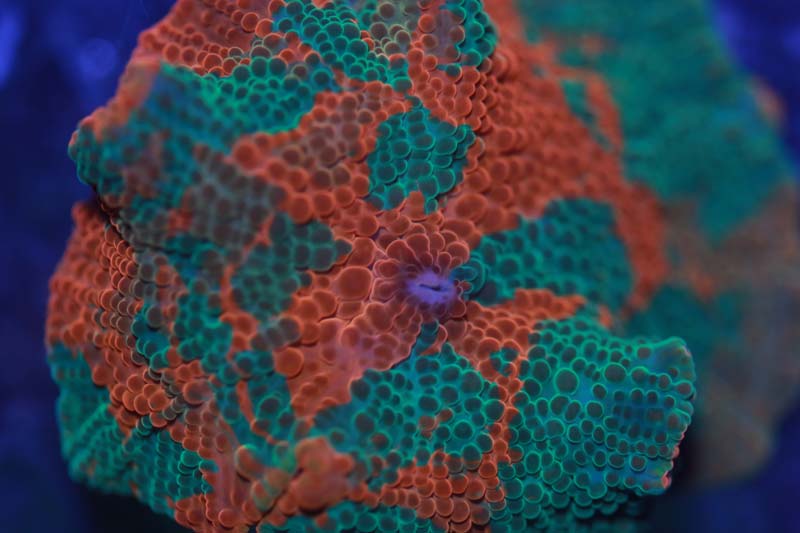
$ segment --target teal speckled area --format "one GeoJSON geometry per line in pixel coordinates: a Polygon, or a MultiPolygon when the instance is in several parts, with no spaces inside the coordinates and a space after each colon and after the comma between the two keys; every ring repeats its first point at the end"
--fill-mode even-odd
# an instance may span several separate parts
{"type": "MultiPolygon", "coordinates": [[[[148,365],[156,369],[161,369],[169,366],[166,356],[168,350],[170,346],[169,338],[154,325],[154,318],[158,312],[154,306],[148,305],[144,305],[140,311],[134,318],[131,327],[132,332],[136,335],[136,348],[138,353],[147,361],[148,365]]],[[[188,327],[185,323],[178,327],[188,327]]],[[[190,299],[188,294],[184,299],[190,299]]],[[[184,353],[189,350],[179,350],[184,353]]]]}
{"type": "Polygon", "coordinates": [[[363,504],[351,502],[343,502],[328,510],[329,519],[325,525],[319,526],[306,516],[298,516],[292,517],[283,525],[276,528],[261,526],[257,529],[258,533],[269,533],[273,531],[293,533],[308,533],[345,531],[359,533],[366,533],[378,531],[399,531],[413,533],[439,533],[445,531],[426,520],[417,517],[413,509],[380,505],[373,507],[368,507],[363,504]]]}
{"type": "MultiPolygon", "coordinates": [[[[148,418],[143,418],[129,436],[123,433],[110,409],[109,394],[105,388],[96,386],[92,381],[89,367],[82,357],[74,355],[63,345],[54,346],[49,356],[53,378],[61,388],[57,405],[57,411],[62,433],[62,454],[67,458],[71,476],[93,487],[123,495],[134,494],[155,512],[171,515],[172,510],[168,504],[168,498],[185,498],[211,491],[210,486],[203,481],[199,466],[203,461],[196,453],[186,450],[165,432],[154,432],[148,418]],[[155,469],[170,473],[163,476],[151,476],[155,469]]],[[[208,469],[214,469],[212,464],[203,464],[208,469]]]]}
{"type": "Polygon", "coordinates": [[[507,511],[493,516],[493,523],[513,522],[516,530],[528,524],[538,530],[582,530],[581,520],[594,515],[599,508],[603,514],[613,513],[629,504],[629,490],[637,495],[662,493],[662,479],[670,471],[673,453],[692,417],[694,369],[685,344],[677,338],[656,342],[623,340],[610,334],[590,318],[576,318],[562,321],[547,321],[537,324],[531,338],[533,345],[526,359],[518,363],[522,389],[513,402],[520,416],[512,425],[516,436],[508,443],[523,450],[523,458],[519,463],[498,466],[508,500],[507,511]],[[528,522],[512,519],[519,512],[528,522]]]}
{"type": "Polygon", "coordinates": [[[174,328],[175,335],[179,341],[177,349],[178,353],[184,360],[189,361],[199,359],[204,367],[210,372],[216,371],[225,364],[225,355],[231,342],[232,330],[229,324],[224,323],[219,320],[221,309],[218,302],[213,301],[204,291],[200,290],[201,282],[194,282],[193,291],[181,296],[178,300],[178,312],[174,328]]]}
{"type": "Polygon", "coordinates": [[[545,288],[562,295],[581,294],[593,303],[606,305],[615,311],[623,305],[632,287],[632,275],[624,246],[616,233],[613,216],[608,206],[586,199],[556,201],[549,206],[540,219],[523,219],[517,229],[485,236],[479,245],[472,253],[469,265],[484,271],[486,277],[482,285],[473,287],[477,302],[488,305],[512,299],[516,288],[545,288]]]}
{"type": "Polygon", "coordinates": [[[590,131],[595,139],[604,147],[608,147],[608,140],[596,123],[596,117],[587,98],[586,87],[585,83],[579,80],[563,80],[561,84],[566,100],[572,112],[590,131]]]}
{"type": "MultiPolygon", "coordinates": [[[[631,504],[628,491],[638,495],[662,493],[675,448],[691,420],[694,368],[684,343],[676,338],[654,343],[616,338],[590,318],[542,322],[535,327],[531,339],[534,346],[525,359],[506,349],[489,357],[499,376],[519,376],[522,388],[511,401],[518,413],[511,417],[509,446],[522,454],[520,462],[497,465],[506,500],[505,506],[489,508],[493,528],[503,531],[531,527],[537,530],[579,529],[580,520],[593,516],[598,509],[608,515],[631,504]]],[[[433,356],[414,355],[387,372],[369,371],[351,386],[352,402],[324,410],[317,415],[312,434],[325,436],[337,449],[358,458],[373,491],[396,481],[396,470],[430,461],[432,452],[439,449],[469,465],[480,463],[481,455],[490,449],[493,441],[487,432],[475,433],[475,428],[487,428],[506,412],[497,387],[480,376],[467,361],[446,344],[433,356]],[[365,465],[385,465],[377,470],[365,465]]]]}
{"type": "MultiPolygon", "coordinates": [[[[271,354],[265,351],[237,352],[234,364],[228,366],[219,373],[220,384],[213,387],[222,418],[231,429],[242,447],[261,464],[291,472],[296,468],[296,462],[293,448],[286,443],[298,439],[296,419],[290,405],[288,389],[282,376],[275,371],[271,354]],[[247,390],[249,397],[258,400],[252,407],[254,419],[251,423],[244,414],[244,410],[235,385],[244,376],[248,376],[247,390]],[[263,431],[267,431],[278,440],[268,443],[263,437],[263,431]]],[[[263,482],[269,493],[270,488],[268,482],[263,482]]],[[[241,465],[236,464],[237,469],[241,470],[241,465]]]]}
{"type": "Polygon", "coordinates": [[[248,241],[253,235],[246,230],[258,224],[282,197],[283,191],[247,176],[217,155],[229,154],[233,145],[241,136],[258,132],[271,133],[293,129],[312,107],[317,93],[338,90],[331,70],[321,62],[318,55],[290,64],[276,55],[288,45],[283,39],[270,47],[260,46],[252,48],[249,64],[240,64],[225,78],[212,73],[201,76],[184,67],[165,64],[155,77],[146,100],[131,114],[126,124],[105,133],[103,139],[96,139],[91,128],[80,128],[69,153],[76,163],[79,178],[102,195],[116,196],[109,203],[119,209],[123,233],[131,242],[152,246],[162,245],[168,224],[167,211],[187,207],[186,194],[196,197],[190,205],[198,219],[212,220],[211,213],[230,213],[213,227],[204,227],[201,233],[219,247],[248,241]],[[126,192],[126,182],[140,175],[150,176],[148,187],[126,192]],[[233,222],[233,211],[254,213],[250,225],[233,222]],[[228,175],[223,183],[214,180],[220,173],[228,175]]]}
{"type": "MultiPolygon", "coordinates": [[[[663,287],[654,295],[647,308],[636,312],[628,319],[622,328],[625,332],[640,335],[653,335],[662,328],[665,323],[671,324],[675,333],[685,340],[692,349],[700,381],[709,369],[714,349],[736,352],[744,345],[742,330],[742,312],[744,304],[744,295],[731,292],[722,293],[710,299],[703,300],[686,288],[668,285],[663,287]]],[[[702,383],[698,387],[702,391],[702,383]]]]}
{"type": "MultiPolygon", "coordinates": [[[[400,55],[396,61],[390,61],[386,55],[378,55],[368,47],[361,37],[361,30],[357,22],[358,18],[355,12],[347,2],[328,2],[321,9],[308,0],[302,2],[289,2],[284,9],[275,14],[273,26],[281,32],[293,31],[318,51],[325,62],[335,68],[342,69],[349,77],[366,81],[380,80],[398,89],[407,88],[410,84],[407,74],[406,60],[400,55]]],[[[407,13],[402,16],[410,24],[414,22],[414,18],[407,13]]]]}
{"type": "MultiPolygon", "coordinates": [[[[331,71],[317,60],[289,65],[279,57],[259,57],[252,58],[251,64],[238,66],[229,77],[221,78],[212,74],[198,76],[187,68],[165,65],[153,82],[150,93],[140,109],[136,110],[125,125],[115,130],[108,138],[98,141],[89,129],[80,130],[76,146],[71,153],[78,167],[78,175],[104,195],[120,190],[122,177],[117,171],[120,166],[133,163],[128,154],[139,154],[143,148],[136,145],[155,132],[169,130],[161,146],[152,146],[153,153],[169,158],[164,170],[191,172],[175,155],[190,159],[192,144],[202,143],[216,150],[227,151],[240,136],[260,131],[275,132],[295,128],[302,116],[311,109],[317,92],[338,90],[331,71]],[[98,156],[97,160],[81,158],[79,154],[92,152],[98,156]],[[112,161],[118,166],[109,166],[112,161]]],[[[160,196],[166,195],[168,191],[160,190],[160,196]]],[[[189,181],[186,175],[182,181],[189,181]]]]}
{"type": "Polygon", "coordinates": [[[379,126],[376,148],[366,159],[370,169],[370,193],[369,200],[379,208],[388,209],[397,207],[412,191],[419,190],[426,199],[426,212],[433,212],[438,206],[437,197],[450,191],[462,180],[462,171],[466,161],[466,152],[476,139],[473,131],[466,125],[455,127],[434,117],[417,99],[413,99],[413,108],[408,112],[391,116],[379,126]]]}
{"type": "Polygon", "coordinates": [[[309,283],[308,271],[322,272],[328,270],[340,256],[350,252],[350,245],[343,241],[335,241],[329,227],[318,222],[312,222],[300,225],[294,224],[288,216],[280,214],[275,217],[270,226],[270,246],[259,245],[250,250],[245,259],[233,276],[234,297],[239,305],[262,322],[266,322],[283,310],[288,306],[291,295],[301,287],[309,283]]]}
{"type": "Polygon", "coordinates": [[[456,48],[461,54],[461,61],[466,65],[477,66],[494,51],[497,40],[496,32],[484,9],[481,0],[447,0],[442,8],[451,12],[456,20],[460,21],[464,29],[464,39],[456,44],[456,48]]]}
{"type": "Polygon", "coordinates": [[[370,459],[385,457],[385,465],[381,470],[369,472],[369,485],[374,491],[397,480],[397,469],[410,467],[415,459],[417,464],[426,464],[437,449],[470,462],[480,461],[481,454],[491,450],[492,440],[485,428],[498,420],[504,409],[496,385],[489,383],[446,343],[436,356],[412,356],[387,372],[367,371],[362,378],[352,383],[350,390],[352,399],[349,404],[326,409],[316,415],[313,433],[326,436],[336,449],[351,454],[366,465],[372,464],[370,459]],[[445,411],[449,414],[435,425],[432,420],[445,411]],[[435,426],[429,433],[419,427],[435,426]]]}
{"type": "Polygon", "coordinates": [[[786,161],[777,155],[782,152],[779,142],[757,109],[747,80],[734,68],[717,35],[711,31],[709,8],[701,1],[653,2],[643,9],[640,0],[595,0],[588,2],[572,2],[560,0],[516,0],[531,40],[538,41],[551,36],[574,44],[564,49],[560,58],[568,64],[591,69],[603,75],[619,108],[625,142],[623,152],[626,177],[646,184],[665,200],[697,202],[697,221],[711,239],[720,240],[741,220],[754,212],[777,187],[790,179],[791,172],[786,161]],[[602,52],[596,56],[583,52],[578,45],[578,36],[597,37],[602,44],[602,52]]]}

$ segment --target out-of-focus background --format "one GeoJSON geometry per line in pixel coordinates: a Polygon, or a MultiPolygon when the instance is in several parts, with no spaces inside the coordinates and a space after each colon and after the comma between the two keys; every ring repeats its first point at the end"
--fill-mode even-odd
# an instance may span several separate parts
{"type": "MultiPolygon", "coordinates": [[[[73,164],[67,156],[66,145],[78,120],[106,101],[115,91],[116,83],[141,30],[162,18],[172,2],[168,0],[0,0],[0,158],[6,170],[0,181],[0,240],[2,247],[0,270],[0,469],[1,530],[14,533],[54,531],[76,533],[177,530],[167,519],[160,519],[136,501],[95,493],[70,481],[60,454],[54,407],[57,390],[49,375],[42,338],[49,279],[71,229],[70,206],[90,193],[76,178],[73,164]]],[[[728,485],[700,491],[681,489],[678,479],[672,504],[690,518],[692,532],[800,532],[800,453],[800,405],[783,422],[772,460],[753,477],[728,485]]],[[[783,115],[781,131],[794,162],[800,162],[800,0],[715,0],[714,13],[722,37],[737,60],[779,98],[783,115]]]]}

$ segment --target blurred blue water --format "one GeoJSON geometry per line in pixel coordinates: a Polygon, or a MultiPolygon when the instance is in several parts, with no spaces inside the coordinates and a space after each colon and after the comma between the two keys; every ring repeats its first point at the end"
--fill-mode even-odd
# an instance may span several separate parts
{"type": "Polygon", "coordinates": [[[0,0],[0,122],[2,129],[0,160],[5,163],[0,196],[0,241],[3,247],[0,275],[0,334],[3,349],[0,353],[0,506],[3,518],[0,529],[9,533],[59,531],[63,533],[169,531],[155,516],[134,501],[95,494],[71,482],[60,455],[54,405],[57,392],[44,358],[43,329],[48,279],[61,254],[70,231],[70,205],[89,194],[76,178],[74,166],[67,156],[65,147],[78,120],[106,101],[115,92],[117,80],[140,31],[164,16],[171,2],[164,0],[41,0],[34,2],[0,0]]]}
{"type": "Polygon", "coordinates": [[[796,0],[713,0],[716,10],[716,19],[730,47],[745,68],[767,82],[770,87],[781,97],[785,106],[786,116],[783,133],[796,161],[800,161],[800,69],[800,2],[796,0]]]}
{"type": "MultiPolygon", "coordinates": [[[[77,181],[72,162],[66,157],[66,144],[76,123],[114,93],[118,77],[141,30],[161,18],[171,2],[167,0],[16,0],[0,0],[0,159],[7,167],[0,181],[0,240],[3,246],[0,277],[0,339],[0,485],[3,518],[0,529],[11,532],[57,531],[67,533],[143,531],[167,531],[171,528],[133,501],[96,494],[70,482],[59,454],[57,430],[53,410],[56,393],[45,362],[42,338],[48,279],[62,251],[70,229],[70,206],[88,193],[77,181]]],[[[689,531],[800,532],[800,507],[793,503],[800,491],[800,455],[793,452],[800,444],[800,410],[786,421],[773,462],[754,479],[705,493],[686,495],[679,501],[692,521],[689,531]]],[[[800,8],[799,0],[716,0],[718,21],[743,64],[768,82],[784,99],[787,114],[785,138],[796,156],[800,154],[800,8]]]]}

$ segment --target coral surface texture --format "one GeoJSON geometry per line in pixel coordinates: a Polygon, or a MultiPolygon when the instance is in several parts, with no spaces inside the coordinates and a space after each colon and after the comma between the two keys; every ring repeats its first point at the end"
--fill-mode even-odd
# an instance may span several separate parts
{"type": "Polygon", "coordinates": [[[751,86],[731,65],[710,26],[705,8],[695,0],[656,2],[641,10],[639,1],[466,0],[178,0],[164,20],[142,34],[113,99],[81,122],[68,147],[80,178],[96,195],[73,209],[75,229],[52,281],[46,340],[53,377],[60,387],[58,410],[64,454],[71,477],[96,489],[131,496],[195,532],[336,531],[620,531],[636,529],[643,501],[668,489],[679,454],[689,445],[695,465],[689,476],[699,484],[749,473],[768,456],[774,426],[797,386],[798,369],[788,356],[800,341],[786,320],[798,308],[795,275],[789,266],[800,259],[790,228],[794,221],[793,184],[751,86]]]}

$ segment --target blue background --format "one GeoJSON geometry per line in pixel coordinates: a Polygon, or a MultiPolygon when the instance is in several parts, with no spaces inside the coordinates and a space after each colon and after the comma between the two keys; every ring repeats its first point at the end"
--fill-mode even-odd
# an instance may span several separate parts
{"type": "MultiPolygon", "coordinates": [[[[88,196],[88,191],[77,181],[73,164],[66,155],[66,144],[78,120],[106,101],[115,92],[116,82],[141,30],[162,18],[171,2],[167,0],[0,0],[0,159],[6,169],[0,179],[0,241],[3,255],[0,264],[0,483],[0,528],[10,532],[74,532],[175,531],[167,518],[162,520],[134,501],[92,492],[69,481],[60,455],[54,405],[57,391],[49,376],[42,340],[48,281],[71,229],[70,210],[72,203],[88,196]]],[[[690,531],[788,532],[800,530],[800,409],[785,419],[773,460],[754,478],[705,492],[673,491],[669,505],[656,508],[656,523],[668,531],[678,513],[690,531]]],[[[762,78],[783,98],[787,114],[784,137],[797,162],[800,158],[800,0],[716,0],[716,19],[729,45],[745,67],[762,78]]]]}

